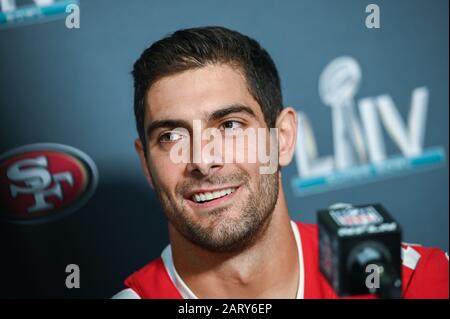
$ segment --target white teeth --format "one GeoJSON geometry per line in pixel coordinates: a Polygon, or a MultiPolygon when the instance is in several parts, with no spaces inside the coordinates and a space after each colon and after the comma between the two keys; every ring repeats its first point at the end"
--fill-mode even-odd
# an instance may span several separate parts
{"type": "Polygon", "coordinates": [[[205,193],[205,196],[206,200],[210,200],[213,199],[213,194],[208,192],[209,193],[205,193]]]}
{"type": "Polygon", "coordinates": [[[213,192],[209,192],[194,194],[192,197],[192,199],[196,202],[201,202],[208,201],[222,197],[227,195],[235,191],[237,189],[233,188],[230,188],[222,190],[213,192]]]}

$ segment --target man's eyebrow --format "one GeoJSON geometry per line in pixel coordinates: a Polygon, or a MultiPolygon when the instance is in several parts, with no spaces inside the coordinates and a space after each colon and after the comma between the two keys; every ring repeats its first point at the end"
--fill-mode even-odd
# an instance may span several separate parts
{"type": "Polygon", "coordinates": [[[233,104],[217,110],[212,112],[208,117],[208,121],[215,121],[220,119],[230,114],[237,113],[241,113],[243,112],[248,114],[256,118],[256,116],[253,110],[249,107],[244,105],[238,104],[233,104]]]}
{"type": "Polygon", "coordinates": [[[189,126],[188,122],[184,120],[172,119],[167,119],[165,120],[157,120],[153,121],[147,126],[146,131],[147,137],[151,137],[151,134],[156,130],[160,128],[180,128],[178,127],[188,128],[189,126]]]}
{"type": "MultiPolygon", "coordinates": [[[[206,116],[209,121],[215,121],[220,119],[230,114],[236,113],[240,113],[245,112],[253,117],[257,117],[254,112],[250,107],[244,105],[238,104],[233,104],[219,109],[206,116]]],[[[166,119],[162,120],[154,120],[147,126],[146,130],[147,137],[151,137],[151,134],[156,130],[160,128],[175,128],[182,127],[187,129],[191,126],[189,122],[185,120],[179,119],[166,119]]]]}

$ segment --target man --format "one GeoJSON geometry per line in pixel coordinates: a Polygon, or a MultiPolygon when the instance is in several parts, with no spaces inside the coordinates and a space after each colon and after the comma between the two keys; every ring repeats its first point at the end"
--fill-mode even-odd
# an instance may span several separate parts
{"type": "MultiPolygon", "coordinates": [[[[126,288],[114,298],[337,298],[335,293],[319,272],[317,234],[316,226],[291,222],[281,181],[282,175],[280,168],[288,165],[292,159],[296,140],[296,111],[290,107],[283,108],[279,77],[274,63],[267,52],[253,39],[222,27],[205,27],[178,31],[147,48],[134,65],[135,102],[134,106],[139,138],[134,143],[148,181],[157,194],[169,222],[170,245],[164,250],[161,256],[127,278],[125,282],[126,288]],[[274,165],[253,156],[267,145],[276,147],[276,153],[271,153],[270,160],[275,162],[275,170],[260,170],[274,165]],[[215,137],[214,155],[204,159],[212,152],[203,152],[210,142],[208,135],[215,137]],[[200,141],[190,140],[193,135],[208,129],[212,132],[206,136],[201,134],[200,141]],[[257,132],[258,143],[249,139],[251,132],[257,132]],[[187,149],[189,153],[178,158],[179,152],[187,149]],[[244,154],[246,160],[238,162],[237,158],[244,154]],[[233,161],[224,160],[231,152],[233,161]],[[269,128],[276,128],[275,136],[269,128]]],[[[404,245],[403,298],[448,298],[448,259],[441,250],[404,245]]]]}

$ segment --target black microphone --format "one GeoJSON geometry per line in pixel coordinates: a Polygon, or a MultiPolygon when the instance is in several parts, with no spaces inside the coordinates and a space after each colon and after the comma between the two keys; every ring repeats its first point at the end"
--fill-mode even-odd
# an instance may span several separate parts
{"type": "Polygon", "coordinates": [[[367,294],[375,294],[382,298],[401,298],[401,227],[383,207],[379,204],[362,205],[336,204],[327,209],[318,211],[319,245],[320,270],[339,296],[347,296],[367,294]]]}

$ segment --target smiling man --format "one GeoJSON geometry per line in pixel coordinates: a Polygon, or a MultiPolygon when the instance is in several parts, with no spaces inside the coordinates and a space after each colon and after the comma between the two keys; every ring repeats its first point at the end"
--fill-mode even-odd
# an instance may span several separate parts
{"type": "MultiPolygon", "coordinates": [[[[135,113],[139,138],[134,143],[148,181],[157,194],[169,224],[170,245],[163,251],[161,256],[127,278],[125,282],[126,288],[114,298],[333,298],[338,297],[319,272],[317,236],[316,226],[291,221],[283,192],[281,168],[288,165],[292,159],[295,147],[297,122],[295,109],[283,106],[279,76],[274,63],[267,52],[254,40],[237,32],[219,26],[180,30],[150,46],[135,63],[133,72],[135,87],[135,113]],[[267,154],[270,149],[270,165],[276,170],[263,172],[260,168],[268,165],[261,153],[267,154]],[[197,130],[210,132],[196,140],[191,139],[197,130]],[[175,159],[181,149],[190,151],[181,161],[175,159]],[[209,142],[214,144],[214,152],[204,152],[209,142]]],[[[448,260],[440,250],[408,246],[414,253],[408,256],[408,270],[403,272],[403,297],[448,297],[448,260]],[[432,277],[425,270],[425,265],[435,270],[432,277]]]]}

